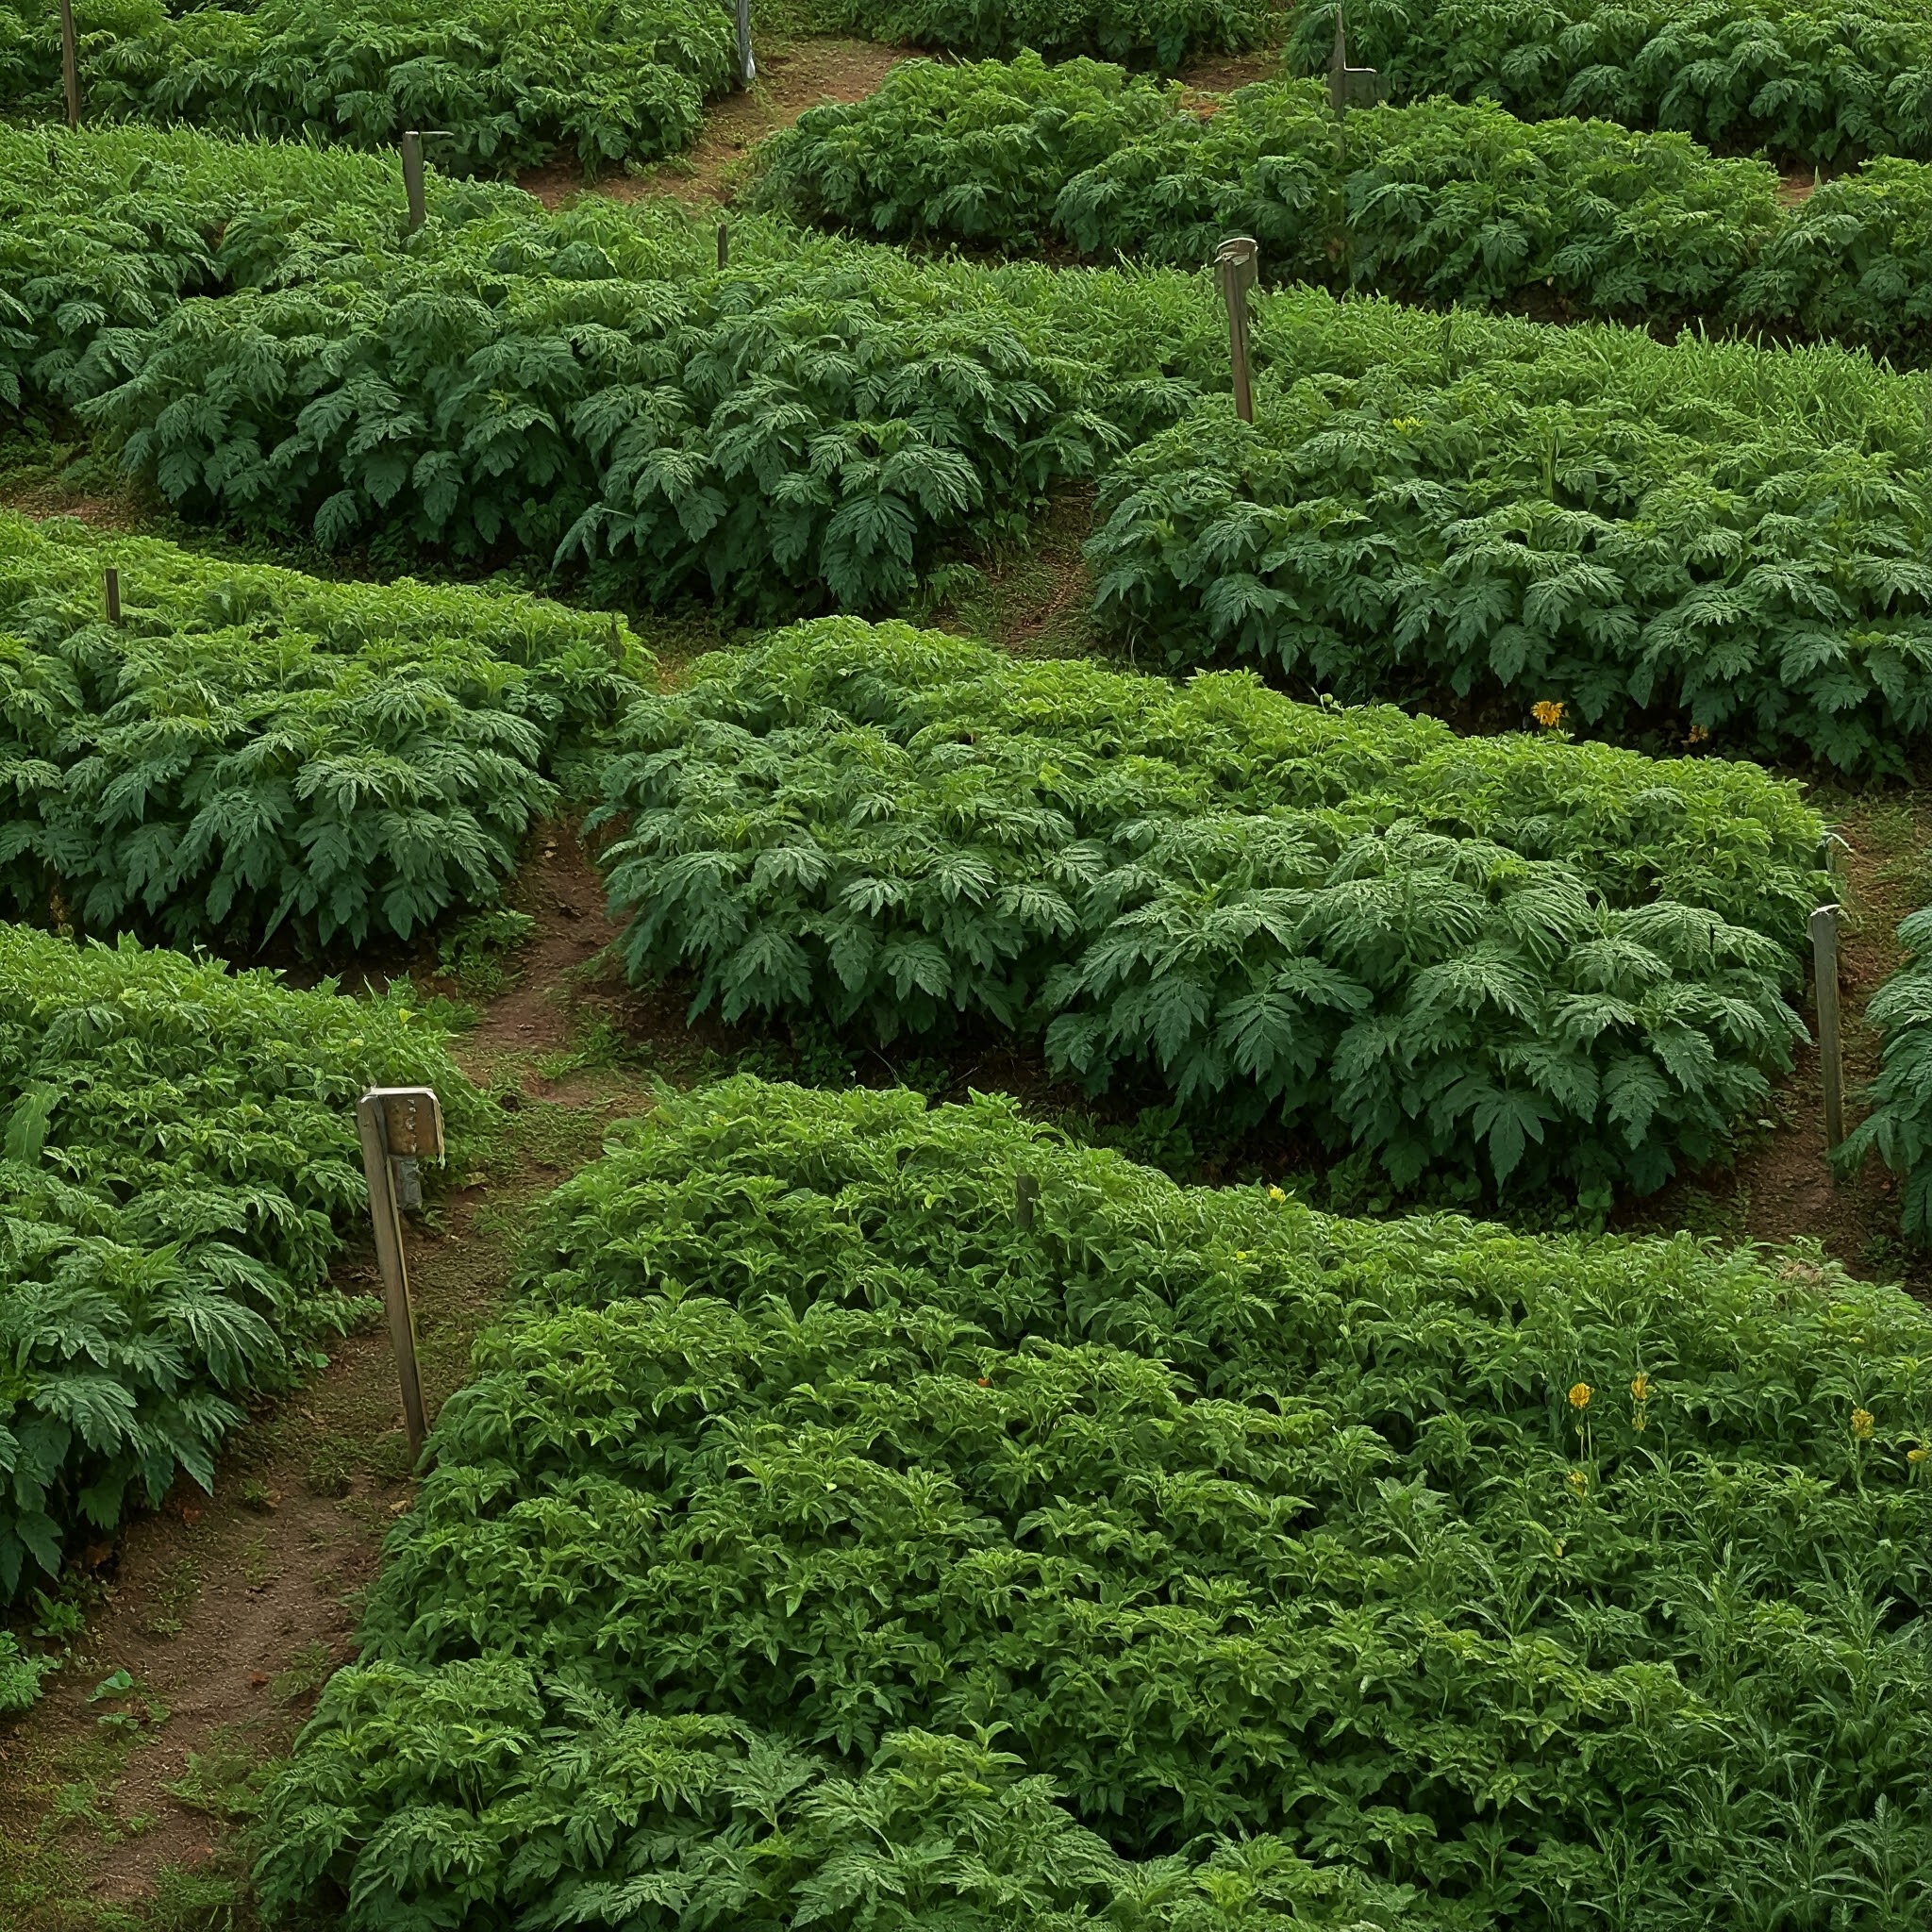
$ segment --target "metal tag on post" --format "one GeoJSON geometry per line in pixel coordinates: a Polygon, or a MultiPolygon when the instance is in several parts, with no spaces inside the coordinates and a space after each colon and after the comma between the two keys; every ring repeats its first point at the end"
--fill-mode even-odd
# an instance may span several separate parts
{"type": "Polygon", "coordinates": [[[1383,84],[1378,70],[1371,67],[1356,68],[1348,64],[1343,14],[1338,0],[1335,42],[1329,66],[1329,92],[1331,106],[1339,118],[1351,107],[1372,107],[1379,104],[1383,97],[1383,84]]]}
{"type": "Polygon", "coordinates": [[[403,1250],[401,1210],[405,1205],[420,1205],[419,1159],[441,1158],[445,1146],[439,1099],[431,1089],[369,1090],[358,1104],[358,1122],[369,1192],[375,1250],[392,1345],[396,1357],[406,1426],[412,1456],[420,1454],[426,1432],[414,1324],[403,1250]]]}
{"type": "Polygon", "coordinates": [[[1249,365],[1248,318],[1248,292],[1258,279],[1258,246],[1252,237],[1234,237],[1221,242],[1215,255],[1215,276],[1228,313],[1232,385],[1237,416],[1250,424],[1254,418],[1249,365]]]}

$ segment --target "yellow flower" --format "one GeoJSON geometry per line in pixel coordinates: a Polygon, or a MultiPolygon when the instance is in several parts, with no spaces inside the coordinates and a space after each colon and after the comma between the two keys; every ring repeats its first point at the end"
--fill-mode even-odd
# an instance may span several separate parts
{"type": "Polygon", "coordinates": [[[1589,1480],[1587,1473],[1580,1469],[1569,1471],[1567,1480],[1574,1492],[1580,1497],[1587,1493],[1589,1480]]]}
{"type": "Polygon", "coordinates": [[[1271,1185],[1267,1191],[1269,1200],[1278,1203],[1285,1201],[1287,1197],[1284,1190],[1277,1186],[1271,1185]]]}
{"type": "Polygon", "coordinates": [[[1707,741],[1709,734],[1706,726],[1694,723],[1690,725],[1688,733],[1688,742],[1694,744],[1707,741]]]}
{"type": "Polygon", "coordinates": [[[1250,1251],[1242,1250],[1239,1250],[1235,1252],[1235,1258],[1238,1262],[1244,1261],[1248,1258],[1250,1251]]]}
{"type": "Polygon", "coordinates": [[[1860,1407],[1853,1409],[1851,1417],[1851,1429],[1854,1436],[1860,1441],[1869,1440],[1873,1433],[1874,1419],[1871,1412],[1860,1407]]]}
{"type": "Polygon", "coordinates": [[[1592,1397],[1593,1392],[1590,1385],[1580,1381],[1569,1390],[1567,1398],[1571,1407],[1579,1412],[1587,1408],[1592,1397]]]}
{"type": "Polygon", "coordinates": [[[1545,700],[1533,704],[1531,713],[1537,724],[1546,728],[1554,728],[1561,724],[1565,715],[1566,707],[1562,702],[1545,700]]]}
{"type": "Polygon", "coordinates": [[[1916,1466],[1924,1462],[1932,1454],[1932,1449],[1921,1444],[1907,1451],[1907,1460],[1909,1465],[1916,1466]]]}
{"type": "Polygon", "coordinates": [[[1635,1401],[1641,1403],[1647,1400],[1650,1391],[1647,1375],[1641,1373],[1631,1380],[1630,1391],[1635,1401]]]}

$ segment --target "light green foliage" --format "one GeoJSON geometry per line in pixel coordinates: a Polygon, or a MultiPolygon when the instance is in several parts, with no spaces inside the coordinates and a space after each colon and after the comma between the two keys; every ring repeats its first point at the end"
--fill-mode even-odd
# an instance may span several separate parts
{"type": "MultiPolygon", "coordinates": [[[[197,126],[217,134],[391,147],[404,127],[444,130],[435,158],[453,171],[502,174],[543,160],[558,146],[573,150],[588,169],[605,160],[649,160],[686,146],[698,128],[706,98],[724,92],[731,78],[736,45],[729,11],[712,0],[560,0],[537,12],[511,0],[473,0],[458,9],[442,0],[239,0],[201,6],[159,0],[75,0],[83,90],[92,116],[197,126]]],[[[60,110],[59,42],[57,15],[33,0],[0,0],[0,99],[30,105],[51,119],[60,110]]]]}
{"type": "MultiPolygon", "coordinates": [[[[48,400],[71,405],[117,370],[116,331],[149,327],[186,297],[222,293],[234,287],[298,283],[341,258],[393,249],[401,242],[406,213],[395,161],[287,142],[229,142],[182,129],[0,127],[0,403],[48,400]]],[[[449,180],[432,168],[425,182],[431,236],[489,211],[537,206],[516,190],[449,180]]]]}
{"type": "Polygon", "coordinates": [[[1195,56],[1257,47],[1278,36],[1280,8],[1270,0],[829,0],[821,9],[821,22],[882,42],[938,49],[958,58],[1014,55],[1025,49],[1055,58],[1090,55],[1173,71],[1195,56]]]}
{"type": "Polygon", "coordinates": [[[1743,767],[1674,763],[1544,739],[1459,741],[1435,721],[1297,706],[1244,676],[1202,677],[1184,689],[1080,662],[1025,662],[937,633],[829,619],[698,664],[685,688],[635,708],[607,778],[606,817],[623,817],[625,834],[602,853],[632,975],[695,973],[694,1008],[831,1020],[886,1041],[972,1020],[1042,1036],[1050,1064],[1103,1091],[1143,1072],[1225,1122],[1275,1114],[1336,1149],[1367,1149],[1401,1187],[1428,1170],[1465,1171],[1491,1184],[1657,1187],[1678,1163],[1705,1164],[1787,1062],[1795,1023],[1781,998],[1814,896],[1818,822],[1789,789],[1743,767]]]}
{"type": "Polygon", "coordinates": [[[1906,1236],[1922,1242],[1932,1241],[1932,908],[1912,913],[1898,927],[1898,940],[1907,952],[1907,963],[1882,985],[1870,1001],[1865,1018],[1884,1038],[1880,1074],[1861,1096],[1871,1109],[1835,1155],[1841,1171],[1855,1174],[1874,1151],[1901,1178],[1900,1217],[1906,1236]]]}
{"type": "Polygon", "coordinates": [[[103,538],[75,524],[42,525],[0,510],[0,886],[15,916],[42,917],[52,890],[92,931],[135,929],[250,952],[285,926],[308,941],[411,936],[451,906],[492,903],[513,867],[524,832],[557,801],[545,769],[555,749],[606,725],[636,691],[648,660],[617,620],[514,595],[466,589],[325,583],[290,571],[216,561],[156,541],[103,538]],[[123,625],[105,618],[101,572],[120,570],[123,625]]]}
{"type": "Polygon", "coordinates": [[[1087,60],[1051,68],[1024,55],[1010,64],[904,63],[865,101],[818,107],[763,145],[757,199],[804,221],[895,240],[958,241],[1025,250],[1048,242],[1094,260],[1124,256],[1192,269],[1229,233],[1257,238],[1263,275],[1439,304],[1527,304],[1653,325],[1694,319],[1745,331],[1768,325],[1862,343],[1896,358],[1924,359],[1932,322],[1932,166],[1894,159],[1825,184],[1795,208],[1779,205],[1777,173],[1764,160],[1715,158],[1678,133],[1638,134],[1602,121],[1520,122],[1493,103],[1433,101],[1352,112],[1341,147],[1324,85],[1311,81],[1250,85],[1204,116],[1177,90],[1087,60]]]}
{"type": "MultiPolygon", "coordinates": [[[[1573,113],[1641,127],[1676,128],[1730,151],[1757,148],[1814,162],[1892,153],[1932,160],[1932,19],[1920,0],[1345,0],[1351,59],[1379,69],[1397,96],[1490,96],[1528,120],[1573,113]]],[[[1294,73],[1325,73],[1334,41],[1337,0],[1320,0],[1298,12],[1286,58],[1294,73]]]]}
{"type": "Polygon", "coordinates": [[[1726,1927],[1902,1932],[1932,1877],[1931,1491],[1913,1455],[1932,1426],[1932,1318],[1903,1294],[1805,1263],[1672,1241],[1526,1240],[1448,1218],[1350,1223],[1253,1190],[1186,1190],[1112,1155],[1065,1145],[992,1099],[930,1111],[914,1093],[809,1093],[744,1080],[664,1102],[551,1201],[513,1313],[478,1343],[475,1381],[444,1408],[432,1469],[369,1597],[361,1662],[338,1674],[265,1807],[258,1876],[271,1905],[322,1905],[353,1932],[420,1923],[575,1926],[1054,1927],[1230,1932],[1357,1924],[1394,1932],[1691,1932],[1721,1899],[1726,1927]],[[1014,1227],[1016,1173],[1041,1183],[1035,1227],[1014,1227]]]}
{"type": "Polygon", "coordinates": [[[435,1086],[458,1134],[471,1130],[475,1106],[437,1031],[409,1008],[405,989],[381,1001],[287,991],[275,978],[133,945],[81,947],[19,927],[0,926],[0,1601],[59,1564],[64,1537],[82,1521],[105,1531],[136,1501],[157,1504],[180,1474],[208,1485],[214,1453],[254,1391],[285,1387],[320,1361],[316,1344],[341,1325],[348,1305],[325,1280],[343,1228],[368,1212],[353,1117],[354,1099],[372,1083],[435,1086]]]}
{"type": "Polygon", "coordinates": [[[1123,458],[1103,484],[1104,527],[1089,546],[1102,615],[1186,664],[1235,654],[1350,699],[1435,691],[1566,705],[1571,721],[1614,736],[1708,737],[1721,748],[1784,759],[1806,756],[1852,772],[1900,771],[1932,725],[1932,473],[1922,390],[1837,350],[1779,354],[1468,318],[1441,321],[1377,305],[1283,294],[1261,307],[1258,358],[1269,371],[1251,426],[1216,400],[1123,458]]]}
{"type": "Polygon", "coordinates": [[[469,557],[505,544],[584,561],[653,603],[701,595],[753,612],[875,606],[908,597],[941,543],[1018,529],[1053,482],[1091,473],[1130,436],[1171,417],[1215,367],[1215,320],[1197,291],[1176,277],[1057,277],[1046,270],[920,266],[883,252],[770,234],[749,224],[721,274],[710,229],[667,208],[629,210],[599,199],[541,223],[475,223],[424,258],[365,263],[341,279],[181,308],[143,338],[127,381],[88,409],[127,438],[125,457],[186,510],[339,545],[375,533],[469,557]]]}
{"type": "Polygon", "coordinates": [[[25,1653],[12,1634],[0,1629],[0,1717],[11,1716],[27,1709],[40,1698],[43,1678],[60,1667],[58,1657],[25,1653]]]}

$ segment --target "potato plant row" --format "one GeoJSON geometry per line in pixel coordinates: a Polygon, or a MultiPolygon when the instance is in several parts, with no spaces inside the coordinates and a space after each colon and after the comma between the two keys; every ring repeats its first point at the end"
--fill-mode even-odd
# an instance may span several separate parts
{"type": "Polygon", "coordinates": [[[1263,275],[1438,305],[1526,307],[1540,313],[1828,337],[1915,362],[1932,351],[1932,165],[1891,158],[1824,183],[1794,208],[1781,202],[1778,172],[1762,159],[1716,158],[1677,133],[1635,133],[1603,121],[1520,122],[1493,103],[1435,101],[1352,112],[1341,139],[1322,83],[1257,83],[1205,114],[1181,91],[1089,60],[1051,67],[1024,56],[1011,64],[904,63],[866,101],[815,108],[764,145],[757,200],[800,220],[882,240],[1065,251],[1092,261],[1126,257],[1190,269],[1205,264],[1226,235],[1257,237],[1263,275]]]}
{"type": "MultiPolygon", "coordinates": [[[[604,161],[647,161],[686,147],[698,129],[706,101],[724,92],[735,75],[736,42],[730,11],[717,0],[558,0],[539,12],[509,0],[235,0],[205,6],[168,5],[168,0],[75,0],[83,99],[89,118],[198,127],[217,134],[391,148],[403,128],[437,129],[436,160],[453,172],[500,174],[543,161],[561,147],[591,170],[604,161]]],[[[37,0],[0,0],[0,99],[52,121],[63,113],[58,15],[37,0]]]]}
{"type": "Polygon", "coordinates": [[[550,1200],[528,1254],[519,1304],[478,1343],[476,1380],[444,1409],[431,1470],[369,1594],[358,1661],[339,1673],[263,1805],[258,1878],[271,1907],[308,1906],[358,1932],[408,1924],[958,1927],[1586,1932],[1610,1900],[1628,1932],[1690,1932],[1721,1897],[1736,1924],[1889,1932],[1932,1878],[1932,1682],[1921,1633],[1932,1603],[1932,1320],[1908,1296],[1802,1262],[1674,1241],[1532,1240],[1443,1217],[1374,1224],[1321,1216],[1266,1188],[1184,1189],[1112,1155],[1064,1145],[995,1099],[935,1109],[909,1092],[819,1094],[742,1080],[661,1102],[550,1200]],[[1013,1214],[1020,1173],[1040,1191],[1030,1228],[1013,1214]]]}
{"type": "Polygon", "coordinates": [[[557,803],[550,771],[558,753],[601,729],[637,693],[648,662],[617,621],[522,597],[463,589],[326,583],[289,571],[215,561],[158,541],[99,537],[74,524],[41,524],[0,510],[0,755],[8,781],[0,814],[0,903],[13,918],[66,917],[96,934],[127,930],[249,956],[278,933],[308,945],[410,938],[449,908],[494,903],[530,824],[557,803]],[[118,571],[121,622],[108,621],[103,572],[118,571]]]}
{"type": "Polygon", "coordinates": [[[1922,909],[1901,922],[1897,936],[1907,956],[1906,964],[1878,989],[1866,1008],[1865,1022],[1883,1036],[1882,1060],[1877,1077],[1861,1096],[1870,1109],[1840,1148],[1837,1158],[1841,1170],[1853,1174],[1874,1152],[1900,1179],[1899,1212],[1904,1234],[1918,1243],[1932,1243],[1932,909],[1922,909]]]}
{"type": "Polygon", "coordinates": [[[1537,738],[1459,741],[1434,720],[1301,707],[1242,676],[1204,677],[1184,688],[1081,662],[1026,665],[943,634],[839,618],[704,659],[675,694],[641,702],[625,723],[597,818],[623,825],[602,856],[632,976],[693,975],[693,1011],[830,1021],[879,1043],[976,1024],[1041,1040],[1050,1067],[1099,1091],[1148,1085],[1225,1122],[1280,1121],[1331,1151],[1371,1158],[1400,1188],[1452,1174],[1482,1186],[1647,1191],[1718,1156],[1737,1121],[1759,1113],[1800,1030],[1782,994],[1795,981],[1820,826],[1790,788],[1744,766],[1673,761],[1537,738]]]}
{"type": "Polygon", "coordinates": [[[1252,425],[1216,398],[1118,460],[1102,484],[1102,527],[1088,546],[1102,620],[1180,665],[1242,659],[1351,701],[1452,693],[1508,708],[1557,707],[1569,724],[1636,742],[1697,743],[1780,761],[1801,757],[1857,774],[1903,771],[1932,728],[1932,470],[1925,427],[1880,404],[1923,393],[1832,351],[1775,355],[1723,346],[1666,349],[1614,331],[1424,319],[1376,305],[1283,296],[1261,312],[1261,391],[1252,425]]]}
{"type": "Polygon", "coordinates": [[[1932,161],[1932,19],[1919,0],[1319,0],[1296,13],[1287,57],[1293,71],[1324,74],[1333,49],[1337,5],[1344,5],[1351,61],[1378,68],[1399,99],[1437,95],[1492,98],[1527,120],[1568,114],[1605,118],[1629,126],[1681,129],[1709,146],[1818,163],[1892,154],[1932,161]]]}
{"type": "Polygon", "coordinates": [[[434,1085],[458,1131],[471,1125],[473,1105],[438,1032],[397,993],[379,1001],[289,991],[275,976],[134,945],[85,946],[19,926],[0,925],[0,1604],[58,1571],[66,1540],[85,1525],[98,1536],[136,1505],[156,1506],[181,1475],[208,1487],[216,1451],[256,1392],[286,1389],[322,1361],[319,1345],[344,1326],[352,1307],[325,1279],[345,1230],[367,1210],[352,1104],[370,1084],[434,1085]]]}

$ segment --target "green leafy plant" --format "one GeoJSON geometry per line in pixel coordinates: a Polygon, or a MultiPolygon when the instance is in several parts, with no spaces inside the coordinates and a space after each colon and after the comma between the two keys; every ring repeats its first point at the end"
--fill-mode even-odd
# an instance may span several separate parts
{"type": "Polygon", "coordinates": [[[861,33],[875,41],[937,48],[958,57],[1009,56],[1026,49],[1055,58],[1089,54],[1173,71],[1191,58],[1221,51],[1238,51],[1265,44],[1275,32],[1281,10],[1272,0],[832,0],[819,10],[821,25],[861,33]]]}
{"type": "Polygon", "coordinates": [[[694,974],[693,1010],[828,1019],[883,1041],[971,1020],[1041,1037],[1051,1064],[1103,1091],[1141,1074],[1229,1120],[1285,1117],[1335,1149],[1364,1148],[1404,1187],[1429,1169],[1465,1169],[1495,1184],[1657,1187],[1678,1163],[1706,1163],[1787,1061],[1795,1022],[1782,999],[1811,904],[1818,823],[1790,791],[1741,767],[1674,763],[1539,739],[1460,742],[1434,721],[1296,706],[1244,677],[1200,678],[1184,690],[1074,661],[1024,664],[942,634],[830,619],[699,663],[685,687],[629,714],[600,816],[625,824],[602,854],[632,976],[694,974]]]}
{"type": "MultiPolygon", "coordinates": [[[[544,160],[558,146],[574,150],[587,169],[606,160],[648,160],[684,147],[696,132],[707,98],[724,92],[732,78],[735,43],[730,13],[714,0],[680,7],[662,0],[565,0],[538,16],[505,0],[476,0],[458,10],[440,0],[355,0],[325,7],[314,0],[172,6],[165,0],[79,0],[81,82],[92,112],[109,118],[191,125],[227,135],[389,147],[406,126],[442,131],[437,158],[454,170],[503,173],[544,160]]],[[[53,117],[60,103],[59,36],[54,17],[29,0],[6,0],[0,10],[0,94],[53,117]]]]}
{"type": "Polygon", "coordinates": [[[1253,425],[1215,400],[1119,460],[1102,484],[1103,528],[1087,548],[1097,574],[1096,613],[1119,634],[1150,641],[1174,665],[1245,657],[1349,700],[1448,691],[1528,708],[1541,703],[1589,730],[1872,772],[1901,771],[1932,724],[1932,457],[1920,391],[1836,350],[1776,356],[1724,345],[1663,347],[1607,330],[1545,331],[1471,317],[1433,323],[1389,308],[1284,294],[1260,311],[1260,357],[1280,376],[1263,381],[1253,425]]]}
{"type": "Polygon", "coordinates": [[[0,884],[17,917],[40,916],[53,892],[87,928],[155,930],[174,941],[214,941],[249,952],[284,927],[319,943],[385,932],[406,940],[453,905],[491,903],[513,867],[524,832],[557,801],[544,769],[561,741],[581,739],[613,718],[648,662],[620,622],[520,596],[414,585],[333,585],[280,569],[217,562],[152,540],[104,539],[76,524],[39,525],[0,510],[0,752],[13,797],[0,812],[0,884]],[[107,620],[100,589],[104,567],[120,572],[122,623],[107,620]]]}
{"type": "MultiPolygon", "coordinates": [[[[1815,162],[1890,153],[1932,160],[1932,25],[1918,0],[1860,0],[1849,7],[1820,0],[1344,0],[1351,59],[1377,67],[1397,95],[1490,96],[1529,120],[1576,112],[1636,126],[1672,127],[1731,149],[1757,148],[1815,162]]],[[[1321,0],[1297,13],[1286,58],[1293,72],[1324,73],[1332,53],[1338,0],[1321,0]]]]}
{"type": "Polygon", "coordinates": [[[1907,953],[1907,962],[1877,990],[1868,1005],[1865,1020],[1884,1036],[1880,1074],[1860,1096],[1870,1108],[1833,1157],[1842,1173],[1854,1174],[1874,1152],[1900,1179],[1900,1217],[1905,1236],[1921,1244],[1932,1240],[1932,909],[1923,909],[1907,917],[1898,927],[1898,941],[1907,953]]]}
{"type": "Polygon", "coordinates": [[[60,1566],[64,1539],[82,1523],[110,1531],[132,1504],[158,1504],[180,1474],[208,1487],[214,1455],[253,1392],[286,1389],[322,1361],[319,1344],[344,1325],[352,1305],[326,1285],[327,1269],[344,1235],[368,1213],[352,1106],[371,1084],[434,1086],[458,1136],[469,1131],[479,1105],[402,987],[375,1001],[288,990],[273,976],[133,945],[84,947],[19,927],[0,926],[0,1601],[60,1566]]]}
{"type": "Polygon", "coordinates": [[[475,1381],[444,1407],[431,1470],[370,1594],[358,1663],[338,1673],[263,1807],[256,1876],[270,1907],[318,1907],[356,1932],[420,1920],[569,1924],[1145,1927],[1185,1932],[1305,1926],[1584,1932],[1612,1901],[1629,1932],[1678,1932],[1722,1898],[1739,1926],[1904,1925],[1932,1871],[1928,1666],[1916,1634],[1932,1593],[1932,1318],[1909,1298],[1796,1255],[1721,1254],[1696,1241],[1528,1239],[1443,1217],[1376,1224],[1328,1217],[1261,1190],[1187,1190],[1109,1154],[1070,1146],[992,1099],[930,1110],[916,1093],[811,1093],[745,1080],[670,1097],[551,1200],[510,1314],[479,1341],[475,1381]],[[1039,1183],[1033,1226],[1015,1224],[1017,1174],[1039,1183]]]}

